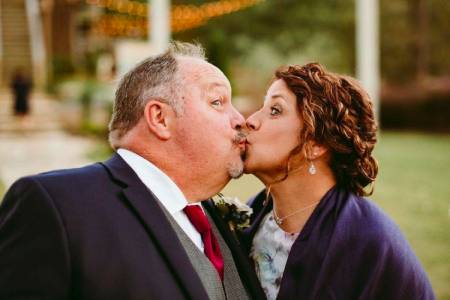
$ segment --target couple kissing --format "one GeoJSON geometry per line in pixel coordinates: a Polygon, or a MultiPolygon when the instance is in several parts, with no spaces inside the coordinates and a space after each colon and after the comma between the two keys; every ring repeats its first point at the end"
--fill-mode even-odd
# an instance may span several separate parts
{"type": "Polygon", "coordinates": [[[94,299],[99,300],[196,299],[434,299],[432,288],[421,265],[396,225],[375,204],[363,197],[370,195],[378,172],[378,164],[372,155],[377,139],[377,127],[371,102],[368,95],[354,79],[327,71],[319,64],[293,65],[277,69],[260,109],[246,119],[232,106],[230,82],[218,68],[207,62],[200,46],[175,42],[165,53],[147,58],[123,76],[116,91],[109,131],[109,141],[115,152],[109,160],[74,169],[52,171],[19,179],[10,188],[0,206],[0,299],[94,299]],[[267,187],[248,201],[253,210],[249,227],[235,235],[221,217],[212,198],[233,178],[239,178],[244,172],[254,174],[267,187]]]}

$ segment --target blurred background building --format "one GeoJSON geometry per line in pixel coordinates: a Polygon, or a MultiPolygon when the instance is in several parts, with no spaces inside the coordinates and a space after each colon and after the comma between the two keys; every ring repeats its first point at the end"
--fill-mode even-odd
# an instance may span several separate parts
{"type": "MultiPolygon", "coordinates": [[[[250,99],[260,98],[274,68],[280,64],[320,61],[333,70],[356,75],[358,59],[355,29],[368,21],[366,16],[359,14],[363,19],[357,24],[358,16],[353,0],[302,1],[292,0],[222,0],[214,1],[192,0],[172,0],[170,10],[170,29],[173,38],[188,41],[197,40],[205,46],[210,60],[223,69],[233,82],[236,94],[250,99]]],[[[147,0],[0,0],[0,85],[7,87],[15,69],[26,66],[36,87],[53,92],[63,80],[82,74],[104,78],[110,76],[116,71],[118,50],[124,42],[147,40],[149,24],[147,0]]],[[[379,11],[379,47],[376,51],[380,58],[382,122],[383,127],[449,130],[448,100],[450,93],[450,60],[448,56],[450,45],[449,2],[440,0],[400,0],[392,1],[382,0],[375,6],[379,11]],[[405,110],[400,119],[395,112],[400,108],[405,110]],[[423,110],[430,111],[428,115],[422,114],[423,110]],[[442,109],[444,105],[447,110],[445,115],[442,109]]],[[[358,52],[363,55],[374,47],[367,48],[358,52]]],[[[377,1],[359,0],[355,3],[365,2],[377,3],[377,1]]]]}
{"type": "Polygon", "coordinates": [[[31,68],[31,76],[38,87],[44,87],[53,80],[53,71],[60,72],[57,68],[62,65],[74,64],[76,51],[73,45],[77,45],[78,34],[76,17],[80,11],[82,2],[78,1],[52,0],[2,0],[0,4],[1,52],[1,82],[2,86],[8,85],[12,73],[18,68],[31,68]]]}

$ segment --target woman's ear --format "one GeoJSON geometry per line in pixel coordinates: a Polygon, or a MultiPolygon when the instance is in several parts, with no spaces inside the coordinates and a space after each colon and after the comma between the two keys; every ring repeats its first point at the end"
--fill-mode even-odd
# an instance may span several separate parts
{"type": "Polygon", "coordinates": [[[148,128],[157,137],[162,140],[168,140],[171,136],[171,127],[173,119],[175,116],[173,109],[167,104],[160,101],[155,100],[151,100],[147,102],[144,111],[144,118],[148,128]]]}
{"type": "Polygon", "coordinates": [[[307,156],[306,156],[308,160],[314,160],[321,157],[327,153],[328,151],[328,149],[324,146],[323,145],[318,143],[315,141],[309,141],[307,145],[306,150],[307,156]]]}

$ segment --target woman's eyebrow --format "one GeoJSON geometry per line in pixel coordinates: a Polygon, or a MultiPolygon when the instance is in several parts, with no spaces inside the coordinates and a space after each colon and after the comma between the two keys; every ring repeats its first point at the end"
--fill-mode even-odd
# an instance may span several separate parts
{"type": "Polygon", "coordinates": [[[274,94],[269,97],[266,96],[265,98],[265,102],[271,100],[278,98],[282,99],[285,103],[286,101],[286,100],[282,94],[274,94]]]}

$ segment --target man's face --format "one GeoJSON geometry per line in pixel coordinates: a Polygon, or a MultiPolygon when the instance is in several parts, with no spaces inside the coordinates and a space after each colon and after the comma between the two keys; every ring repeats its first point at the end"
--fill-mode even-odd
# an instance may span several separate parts
{"type": "Polygon", "coordinates": [[[177,119],[176,140],[189,161],[185,162],[192,166],[192,171],[200,174],[199,178],[206,175],[212,180],[216,180],[218,185],[224,185],[232,178],[237,178],[243,174],[243,163],[242,156],[245,150],[245,140],[241,137],[239,130],[245,121],[243,117],[231,104],[231,87],[228,80],[219,69],[208,63],[193,59],[181,59],[180,64],[180,71],[184,78],[183,107],[182,112],[177,119]]]}

